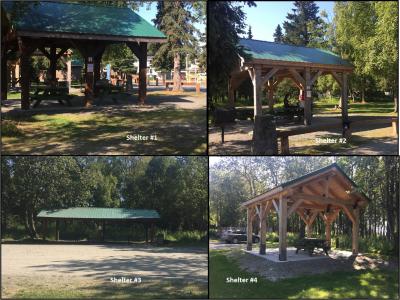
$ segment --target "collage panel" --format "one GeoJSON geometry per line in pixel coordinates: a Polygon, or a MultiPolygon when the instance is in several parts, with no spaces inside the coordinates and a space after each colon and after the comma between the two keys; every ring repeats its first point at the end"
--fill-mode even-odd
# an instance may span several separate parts
{"type": "Polygon", "coordinates": [[[2,154],[8,155],[207,155],[207,124],[206,95],[207,87],[206,64],[206,3],[202,1],[86,1],[1,1],[2,34],[1,77],[2,154]]]}
{"type": "Polygon", "coordinates": [[[209,155],[398,155],[399,144],[398,139],[398,3],[374,1],[367,2],[347,1],[248,1],[244,2],[216,1],[208,4],[208,66],[209,86],[208,93],[209,115],[209,155]]]}
{"type": "Polygon", "coordinates": [[[108,156],[3,156],[1,162],[2,194],[1,218],[2,230],[1,268],[2,280],[2,299],[34,298],[38,299],[71,298],[119,299],[208,298],[208,158],[197,156],[190,157],[108,156]]]}
{"type": "Polygon", "coordinates": [[[398,239],[400,160],[398,156],[297,156],[288,157],[244,156],[238,157],[210,157],[209,184],[210,191],[209,272],[209,294],[212,299],[399,299],[398,239]]]}

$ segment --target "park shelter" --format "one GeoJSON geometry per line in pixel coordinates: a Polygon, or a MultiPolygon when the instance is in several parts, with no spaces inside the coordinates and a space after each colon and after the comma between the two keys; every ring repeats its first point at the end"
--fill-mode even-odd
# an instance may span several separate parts
{"type": "Polygon", "coordinates": [[[312,117],[312,107],[311,90],[318,77],[327,74],[331,74],[338,83],[341,88],[341,100],[342,118],[343,122],[348,122],[348,110],[347,106],[348,94],[348,87],[347,80],[348,74],[354,70],[353,66],[349,63],[330,51],[321,49],[289,45],[278,43],[249,39],[240,39],[239,44],[243,48],[245,55],[241,57],[238,66],[230,75],[228,96],[230,104],[234,106],[236,91],[243,81],[250,76],[253,86],[254,108],[254,116],[262,115],[261,91],[264,86],[268,93],[269,110],[272,110],[274,104],[273,95],[278,85],[283,79],[288,78],[305,94],[304,112],[304,121],[305,125],[310,125],[312,117]]]}
{"type": "MultiPolygon", "coordinates": [[[[129,8],[125,8],[105,6],[97,3],[89,4],[57,2],[33,2],[18,14],[15,14],[17,2],[4,1],[1,8],[5,10],[12,29],[6,37],[6,48],[15,49],[20,52],[21,70],[21,107],[29,110],[30,68],[29,63],[32,53],[38,48],[50,61],[50,74],[54,76],[58,59],[70,48],[77,49],[84,59],[85,67],[85,103],[90,105],[95,89],[95,84],[100,78],[100,64],[103,52],[108,45],[118,43],[125,43],[139,60],[139,102],[143,104],[146,96],[147,49],[148,43],[161,43],[166,41],[165,35],[129,8]]],[[[2,60],[6,53],[5,51],[2,55],[2,60]]]]}
{"type": "Polygon", "coordinates": [[[157,211],[153,210],[139,209],[117,208],[82,207],[73,207],[64,209],[44,210],[40,211],[37,218],[43,221],[44,229],[43,238],[45,239],[47,232],[47,223],[51,221],[56,221],[56,240],[59,240],[59,226],[60,221],[91,221],[101,223],[102,229],[102,241],[104,239],[107,223],[123,223],[129,226],[135,223],[140,223],[144,225],[145,229],[146,242],[148,241],[149,231],[150,229],[150,241],[154,241],[155,228],[155,224],[159,221],[160,217],[157,211]]]}
{"type": "Polygon", "coordinates": [[[252,251],[252,243],[253,223],[256,219],[258,220],[260,237],[260,254],[265,255],[266,241],[267,215],[275,210],[278,216],[279,228],[279,260],[287,261],[287,245],[286,240],[288,219],[292,214],[296,213],[306,225],[306,233],[308,238],[311,238],[312,232],[312,224],[319,215],[325,223],[325,238],[330,244],[331,236],[331,226],[341,211],[352,221],[352,250],[353,254],[358,254],[359,224],[360,209],[367,206],[369,199],[358,189],[356,185],[343,171],[336,163],[277,186],[243,203],[241,207],[247,209],[247,250],[252,251]]]}

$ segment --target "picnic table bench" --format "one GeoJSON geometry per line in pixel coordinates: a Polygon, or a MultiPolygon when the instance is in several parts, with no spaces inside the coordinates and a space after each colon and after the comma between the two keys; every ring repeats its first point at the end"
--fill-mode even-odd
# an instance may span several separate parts
{"type": "Polygon", "coordinates": [[[309,238],[298,239],[294,244],[296,248],[296,254],[298,254],[298,251],[302,249],[308,252],[311,257],[313,253],[315,248],[322,248],[326,255],[329,256],[328,252],[331,248],[328,241],[324,240],[325,239],[309,238]]]}
{"type": "Polygon", "coordinates": [[[64,105],[63,101],[66,101],[69,106],[73,106],[72,105],[70,101],[71,96],[69,94],[69,88],[66,86],[42,86],[41,85],[34,87],[37,89],[36,90],[33,96],[31,96],[31,100],[35,101],[33,104],[33,108],[38,107],[42,100],[58,100],[59,103],[64,105]]]}

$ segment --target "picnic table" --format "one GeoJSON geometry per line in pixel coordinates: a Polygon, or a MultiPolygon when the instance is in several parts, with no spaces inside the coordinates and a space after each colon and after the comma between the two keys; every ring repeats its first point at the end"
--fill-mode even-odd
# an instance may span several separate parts
{"type": "Polygon", "coordinates": [[[322,248],[326,255],[329,256],[328,252],[330,248],[329,242],[324,239],[310,238],[304,238],[296,241],[295,244],[296,250],[296,254],[298,254],[298,251],[302,249],[308,252],[311,257],[313,253],[315,248],[322,248]]]}
{"type": "Polygon", "coordinates": [[[41,85],[37,85],[35,88],[36,90],[33,96],[31,96],[31,100],[34,100],[33,107],[38,107],[41,101],[46,100],[52,100],[56,99],[59,103],[64,105],[65,100],[70,107],[72,105],[70,101],[69,89],[68,86],[59,86],[41,85]]]}

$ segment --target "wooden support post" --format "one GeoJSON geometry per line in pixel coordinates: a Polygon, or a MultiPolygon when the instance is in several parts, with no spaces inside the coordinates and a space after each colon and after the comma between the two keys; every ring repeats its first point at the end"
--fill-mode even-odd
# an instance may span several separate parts
{"type": "Polygon", "coordinates": [[[307,224],[306,222],[306,234],[307,238],[312,238],[312,223],[308,222],[307,224]]]}
{"type": "Polygon", "coordinates": [[[7,64],[7,49],[2,44],[1,51],[1,99],[2,101],[7,99],[7,92],[8,88],[7,75],[8,71],[7,64]]]}
{"type": "Polygon", "coordinates": [[[268,89],[268,97],[269,109],[272,113],[274,109],[274,101],[273,97],[274,95],[274,86],[273,88],[272,80],[270,80],[271,84],[268,89]]]}
{"type": "Polygon", "coordinates": [[[144,224],[145,230],[145,241],[147,245],[148,242],[148,225],[146,224],[144,224]]]}
{"type": "Polygon", "coordinates": [[[50,49],[50,56],[48,57],[50,61],[50,63],[48,71],[48,78],[47,78],[51,86],[55,86],[57,81],[56,78],[57,60],[57,56],[56,47],[54,46],[53,45],[50,49]]]}
{"type": "Polygon", "coordinates": [[[67,66],[67,77],[68,87],[69,91],[71,89],[72,75],[72,61],[70,56],[68,56],[66,64],[67,66]]]}
{"type": "Polygon", "coordinates": [[[59,241],[59,220],[56,220],[56,241],[59,241]]]}
{"type": "Polygon", "coordinates": [[[304,125],[311,125],[312,113],[312,107],[311,88],[310,69],[311,68],[306,68],[305,73],[305,94],[304,113],[304,125]]]}
{"type": "Polygon", "coordinates": [[[262,109],[261,90],[261,68],[259,67],[254,67],[253,71],[252,72],[253,95],[254,103],[254,117],[260,115],[262,115],[262,109]]]}
{"type": "Polygon", "coordinates": [[[343,72],[342,76],[341,95],[341,99],[342,117],[342,121],[344,122],[348,122],[348,93],[347,88],[348,90],[347,77],[347,73],[343,72]]]}
{"type": "Polygon", "coordinates": [[[262,204],[260,208],[260,212],[259,216],[260,222],[260,246],[259,253],[263,255],[267,254],[266,253],[266,220],[267,210],[266,212],[267,207],[266,204],[262,204]]]}
{"type": "Polygon", "coordinates": [[[287,244],[286,240],[287,228],[287,199],[282,197],[282,195],[280,195],[279,204],[279,260],[282,261],[286,261],[287,259],[287,244]]]}
{"type": "Polygon", "coordinates": [[[30,57],[33,51],[32,47],[30,47],[28,42],[23,40],[19,37],[19,47],[21,54],[20,62],[21,64],[21,78],[20,82],[21,88],[21,108],[27,111],[30,107],[30,92],[29,94],[30,86],[31,67],[30,64],[30,57]]]}
{"type": "Polygon", "coordinates": [[[106,224],[104,220],[102,223],[102,241],[105,241],[105,228],[106,224]]]}
{"type": "Polygon", "coordinates": [[[330,246],[331,242],[331,222],[328,218],[325,222],[325,236],[326,240],[329,244],[330,246]]]}
{"type": "Polygon", "coordinates": [[[287,155],[290,154],[289,147],[289,137],[287,136],[282,136],[280,137],[281,145],[281,153],[279,154],[283,155],[287,155]]]}
{"type": "Polygon", "coordinates": [[[354,217],[355,219],[352,225],[352,251],[353,255],[357,255],[359,250],[359,214],[360,208],[358,207],[353,210],[354,217]]]}
{"type": "Polygon", "coordinates": [[[45,218],[43,225],[44,228],[43,233],[43,240],[46,240],[48,226],[48,222],[45,218]]]}
{"type": "Polygon", "coordinates": [[[250,251],[252,250],[252,235],[253,235],[252,221],[251,208],[248,207],[247,210],[247,250],[250,251]]]}
{"type": "Polygon", "coordinates": [[[154,241],[154,236],[155,228],[154,223],[151,223],[150,242],[153,243],[154,241]]]}
{"type": "Polygon", "coordinates": [[[144,104],[146,96],[147,90],[147,42],[141,42],[139,43],[127,43],[127,45],[139,60],[139,104],[144,104]]]}

